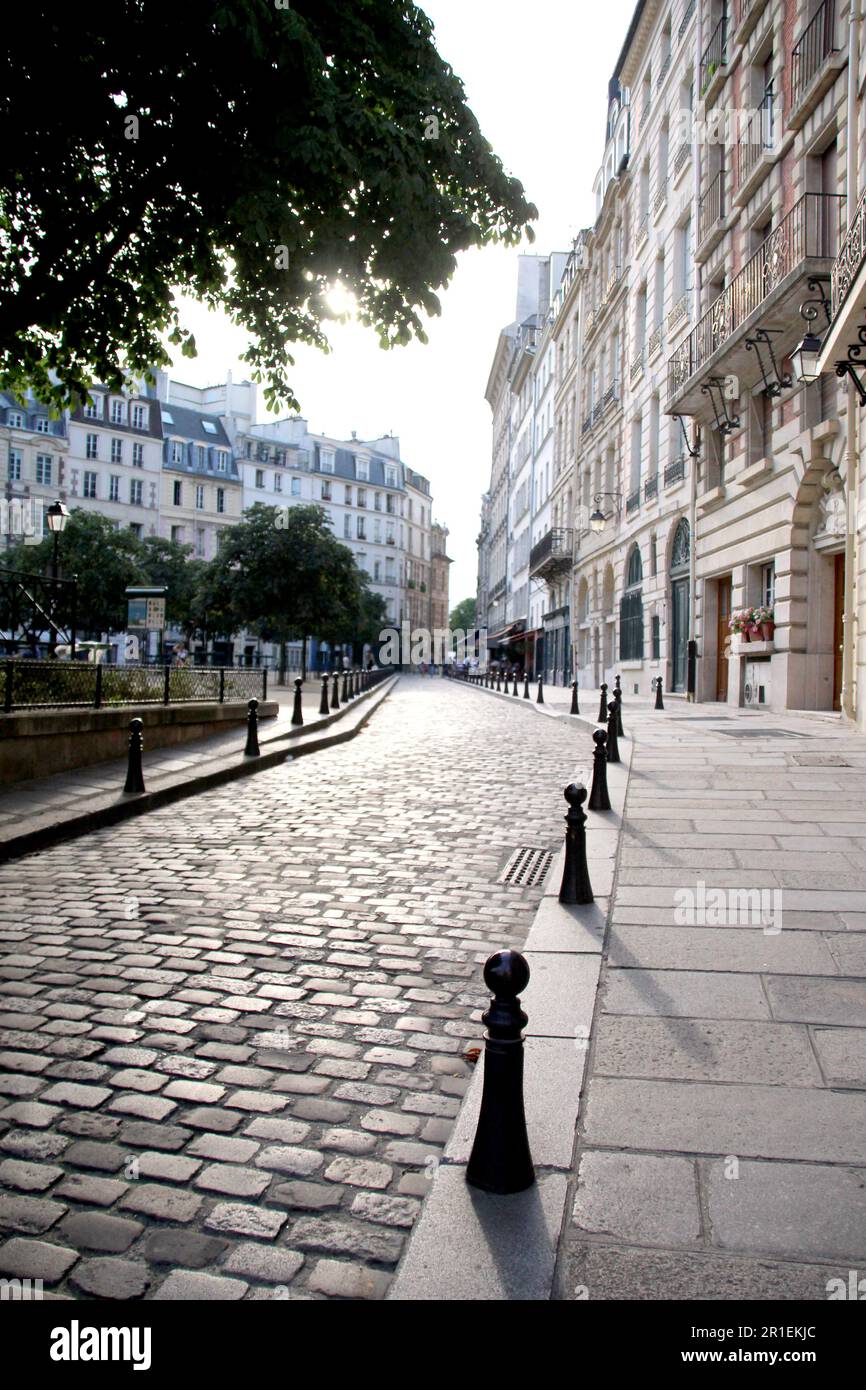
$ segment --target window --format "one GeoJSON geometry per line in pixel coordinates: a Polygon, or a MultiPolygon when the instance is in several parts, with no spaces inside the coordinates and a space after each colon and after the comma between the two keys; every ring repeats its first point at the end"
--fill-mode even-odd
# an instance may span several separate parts
{"type": "Polygon", "coordinates": [[[129,523],[129,531],[140,541],[143,537],[143,525],[140,523],[129,523]]]}
{"type": "MultiPolygon", "coordinates": [[[[52,481],[52,460],[50,456],[39,454],[36,460],[36,482],[39,484],[50,485],[52,481]]],[[[95,477],[95,473],[89,476],[95,477]]],[[[95,492],[91,495],[95,496],[95,492]]],[[[90,494],[85,493],[86,496],[90,494]]]]}
{"type": "Polygon", "coordinates": [[[130,483],[130,503],[133,505],[142,505],[142,481],[138,479],[133,479],[130,483]]]}
{"type": "Polygon", "coordinates": [[[143,468],[143,444],[139,443],[133,443],[132,448],[132,463],[134,467],[143,468]]]}
{"type": "Polygon", "coordinates": [[[111,441],[111,464],[117,464],[122,463],[122,457],[123,441],[114,437],[111,441]]]}
{"type": "Polygon", "coordinates": [[[172,542],[182,544],[184,537],[184,528],[180,525],[172,525],[170,534],[172,542]]]}
{"type": "Polygon", "coordinates": [[[344,516],[344,538],[349,539],[351,538],[352,520],[350,513],[346,513],[344,516]]]}
{"type": "Polygon", "coordinates": [[[218,513],[225,513],[225,488],[217,488],[216,493],[216,509],[218,513]]]}
{"type": "Polygon", "coordinates": [[[100,396],[94,396],[86,405],[83,412],[85,419],[97,419],[102,417],[102,405],[100,396]]]}
{"type": "Polygon", "coordinates": [[[366,459],[356,458],[356,477],[362,481],[368,481],[369,477],[369,461],[366,459]]]}
{"type": "Polygon", "coordinates": [[[115,502],[119,501],[119,489],[120,479],[119,475],[111,475],[109,481],[109,500],[115,502]]]}
{"type": "Polygon", "coordinates": [[[207,452],[205,446],[198,445],[200,446],[196,446],[196,458],[197,466],[201,469],[205,468],[207,460],[206,454],[207,452]]]}
{"type": "Polygon", "coordinates": [[[209,420],[204,420],[202,423],[203,431],[212,435],[216,435],[218,431],[216,424],[209,420]]]}
{"type": "Polygon", "coordinates": [[[301,497],[301,479],[292,477],[291,482],[291,495],[295,497],[301,497]]]}
{"type": "Polygon", "coordinates": [[[195,506],[199,511],[204,509],[204,485],[196,485],[195,492],[195,506]]]}
{"type": "Polygon", "coordinates": [[[761,567],[761,604],[770,608],[774,607],[775,595],[775,567],[773,561],[761,567]]]}
{"type": "Polygon", "coordinates": [[[201,527],[196,528],[196,538],[195,551],[197,558],[205,558],[205,530],[201,527]]]}
{"type": "Polygon", "coordinates": [[[333,474],[335,469],[334,454],[330,451],[322,450],[320,453],[320,468],[322,472],[333,474]]]}
{"type": "Polygon", "coordinates": [[[660,618],[658,614],[653,614],[651,622],[652,624],[651,630],[652,650],[652,658],[656,660],[660,660],[660,618]]]}
{"type": "Polygon", "coordinates": [[[9,411],[7,418],[7,422],[9,427],[18,429],[23,428],[24,423],[24,419],[22,414],[18,412],[13,412],[9,411]]]}
{"type": "Polygon", "coordinates": [[[357,506],[360,508],[366,508],[367,504],[366,497],[367,499],[367,490],[359,487],[357,493],[357,506]]]}
{"type": "Polygon", "coordinates": [[[173,505],[178,506],[182,505],[182,485],[181,481],[177,480],[173,482],[173,505]]]}
{"type": "Polygon", "coordinates": [[[323,480],[321,484],[321,497],[323,501],[332,501],[332,496],[331,485],[330,481],[323,480]]]}
{"type": "Polygon", "coordinates": [[[111,401],[110,412],[110,416],[112,424],[122,424],[124,417],[124,409],[122,401],[116,399],[111,401]]]}
{"type": "Polygon", "coordinates": [[[172,441],[170,448],[171,460],[173,464],[181,464],[183,460],[183,445],[178,441],[172,441]]]}
{"type": "Polygon", "coordinates": [[[396,499],[394,496],[389,494],[386,498],[386,512],[392,515],[396,515],[396,499]]]}
{"type": "Polygon", "coordinates": [[[357,539],[366,539],[366,535],[365,524],[366,520],[364,517],[358,516],[356,520],[357,526],[356,533],[357,539]]]}
{"type": "Polygon", "coordinates": [[[136,429],[146,429],[149,425],[149,421],[147,408],[141,404],[135,404],[132,408],[132,426],[136,429]]]}
{"type": "Polygon", "coordinates": [[[21,477],[22,463],[22,456],[19,450],[11,450],[9,455],[8,466],[8,479],[11,481],[20,481],[21,477]]]}
{"type": "Polygon", "coordinates": [[[95,499],[97,495],[97,472],[85,471],[83,477],[83,497],[88,498],[95,499]]]}
{"type": "Polygon", "coordinates": [[[50,424],[47,416],[39,416],[36,418],[35,425],[36,431],[40,433],[46,434],[50,433],[50,424]]]}
{"type": "Polygon", "coordinates": [[[373,538],[376,543],[381,543],[381,523],[379,518],[375,518],[374,521],[373,538]]]}
{"type": "Polygon", "coordinates": [[[273,479],[274,483],[274,491],[279,493],[282,492],[282,474],[275,474],[273,479]]]}
{"type": "Polygon", "coordinates": [[[382,511],[382,496],[381,492],[376,491],[374,497],[374,505],[376,511],[382,511]]]}
{"type": "Polygon", "coordinates": [[[217,471],[223,472],[227,472],[227,463],[228,455],[223,451],[218,451],[217,456],[217,471]]]}
{"type": "Polygon", "coordinates": [[[355,556],[358,567],[367,573],[367,556],[365,552],[358,552],[355,556]]]}
{"type": "Polygon", "coordinates": [[[173,417],[167,409],[163,408],[162,413],[162,418],[164,423],[170,425],[174,424],[173,417]]]}
{"type": "Polygon", "coordinates": [[[258,468],[255,472],[255,487],[258,489],[264,489],[265,484],[264,479],[264,471],[258,468]]]}
{"type": "Polygon", "coordinates": [[[385,471],[386,475],[386,486],[393,488],[397,486],[397,471],[395,467],[387,464],[385,471]]]}
{"type": "Polygon", "coordinates": [[[620,660],[642,660],[644,655],[643,611],[642,606],[642,563],[639,547],[635,544],[629,556],[626,575],[626,585],[620,607],[620,660]]]}
{"type": "Polygon", "coordinates": [[[98,435],[88,433],[86,437],[86,459],[94,459],[98,458],[98,435]]]}

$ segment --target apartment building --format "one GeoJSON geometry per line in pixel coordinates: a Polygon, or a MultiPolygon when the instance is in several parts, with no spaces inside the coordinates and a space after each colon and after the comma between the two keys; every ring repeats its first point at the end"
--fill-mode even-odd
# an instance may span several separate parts
{"type": "Polygon", "coordinates": [[[166,539],[192,546],[195,559],[211,560],[219,553],[220,532],[240,521],[242,512],[242,485],[231,442],[219,417],[201,413],[171,401],[159,403],[163,441],[160,520],[160,534],[166,539]]]}
{"type": "Polygon", "coordinates": [[[46,409],[30,397],[22,406],[8,393],[0,393],[0,447],[2,451],[4,482],[3,495],[6,505],[0,530],[0,545],[9,546],[18,543],[28,535],[34,538],[41,519],[42,531],[46,533],[45,508],[56,499],[66,484],[66,464],[69,448],[69,436],[66,416],[53,420],[46,409]]]}
{"type": "Polygon", "coordinates": [[[429,617],[429,627],[432,632],[444,630],[449,627],[450,604],[450,566],[453,562],[447,553],[448,528],[435,521],[431,527],[430,592],[429,617]]]}

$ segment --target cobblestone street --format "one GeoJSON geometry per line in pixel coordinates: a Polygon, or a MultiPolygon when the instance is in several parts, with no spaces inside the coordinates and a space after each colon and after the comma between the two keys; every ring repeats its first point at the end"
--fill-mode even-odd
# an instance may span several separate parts
{"type": "Polygon", "coordinates": [[[565,806],[560,793],[579,762],[580,740],[566,723],[440,680],[402,679],[356,740],[4,866],[1,872],[0,1159],[0,1275],[39,1278],[54,1291],[71,1297],[164,1298],[382,1297],[429,1185],[471,1071],[461,1054],[481,1041],[482,964],[492,949],[521,945],[542,892],[497,881],[517,846],[559,847],[565,806]]]}

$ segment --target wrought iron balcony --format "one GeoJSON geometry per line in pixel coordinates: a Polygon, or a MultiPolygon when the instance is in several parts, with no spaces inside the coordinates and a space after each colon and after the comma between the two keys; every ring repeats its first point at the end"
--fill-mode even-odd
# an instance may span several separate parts
{"type": "Polygon", "coordinates": [[[531,548],[529,565],[530,575],[545,578],[551,577],[570,569],[573,561],[573,528],[554,528],[546,533],[536,545],[531,548]]]}
{"type": "Polygon", "coordinates": [[[640,377],[643,373],[644,369],[644,361],[642,350],[631,362],[630,371],[630,383],[633,385],[640,377]]]}
{"type": "Polygon", "coordinates": [[[626,500],[626,513],[630,514],[637,510],[640,506],[641,494],[639,487],[627,495],[626,500]]]}
{"type": "Polygon", "coordinates": [[[853,219],[848,228],[832,270],[831,285],[832,313],[835,318],[844,302],[850,289],[866,259],[866,191],[859,202],[853,219]]]}
{"type": "Polygon", "coordinates": [[[716,75],[727,64],[727,19],[723,13],[715,28],[700,61],[700,93],[703,98],[716,75]]]}
{"type": "Polygon", "coordinates": [[[754,354],[743,349],[743,341],[749,328],[764,326],[782,335],[779,341],[779,357],[802,336],[803,323],[798,311],[805,280],[814,275],[827,275],[837,252],[845,199],[840,195],[804,194],[704,314],[668,361],[668,406],[675,402],[684,413],[701,414],[700,382],[719,370],[739,376],[742,390],[755,383],[757,367],[754,354]]]}
{"type": "Polygon", "coordinates": [[[734,22],[735,38],[740,44],[744,43],[754,28],[760,15],[766,6],[768,0],[735,0],[734,9],[734,22]]]}
{"type": "Polygon", "coordinates": [[[663,324],[660,323],[654,330],[650,336],[648,342],[647,353],[649,362],[661,351],[663,330],[663,324]]]}
{"type": "Polygon", "coordinates": [[[768,87],[759,107],[753,112],[749,119],[742,137],[735,148],[734,171],[734,182],[739,195],[748,184],[766,152],[772,150],[774,142],[774,95],[772,87],[768,87]]]}
{"type": "Polygon", "coordinates": [[[702,245],[717,228],[726,214],[725,177],[725,169],[720,169],[699,201],[698,216],[698,247],[702,245]]]}
{"type": "Polygon", "coordinates": [[[658,475],[657,473],[645,481],[644,488],[644,496],[645,502],[657,497],[659,488],[658,483],[658,475]]]}
{"type": "Polygon", "coordinates": [[[606,390],[603,397],[603,406],[605,411],[619,400],[619,381],[614,381],[606,390]]]}
{"type": "Polygon", "coordinates": [[[669,50],[661,65],[658,76],[656,80],[656,90],[658,91],[661,87],[667,74],[670,69],[672,61],[672,51],[669,50]]]}
{"type": "Polygon", "coordinates": [[[673,164],[673,177],[676,179],[690,156],[691,152],[691,145],[690,141],[686,140],[679,146],[674,157],[673,164]]]}
{"type": "Polygon", "coordinates": [[[689,307],[690,295],[687,291],[679,298],[669,312],[667,320],[667,325],[669,333],[673,332],[689,315],[689,307]]]}
{"type": "Polygon", "coordinates": [[[695,12],[696,8],[696,0],[688,0],[678,31],[678,42],[682,39],[695,12]]]}
{"type": "Polygon", "coordinates": [[[685,462],[684,458],[680,457],[666,467],[664,471],[664,485],[666,488],[684,479],[685,475],[685,462]]]}
{"type": "Polygon", "coordinates": [[[653,220],[657,218],[667,202],[667,177],[660,178],[653,202],[653,220]]]}
{"type": "Polygon", "coordinates": [[[792,51],[792,110],[800,106],[812,84],[818,77],[831,55],[835,52],[836,7],[835,0],[824,0],[811,21],[803,31],[792,51]]]}

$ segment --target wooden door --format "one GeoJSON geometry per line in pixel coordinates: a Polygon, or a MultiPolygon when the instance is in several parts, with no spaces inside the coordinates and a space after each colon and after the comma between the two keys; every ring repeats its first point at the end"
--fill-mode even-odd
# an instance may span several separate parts
{"type": "Polygon", "coordinates": [[[845,555],[841,552],[834,555],[834,611],[833,652],[834,660],[833,683],[833,710],[840,710],[843,673],[844,609],[845,555]]]}
{"type": "Polygon", "coordinates": [[[676,692],[683,692],[686,687],[687,663],[687,649],[689,626],[689,579],[685,578],[672,581],[672,622],[671,689],[676,692]]]}
{"type": "Polygon", "coordinates": [[[728,652],[731,633],[728,626],[732,605],[732,581],[730,575],[719,579],[717,584],[718,604],[717,635],[717,669],[716,700],[727,703],[728,695],[728,652]]]}

